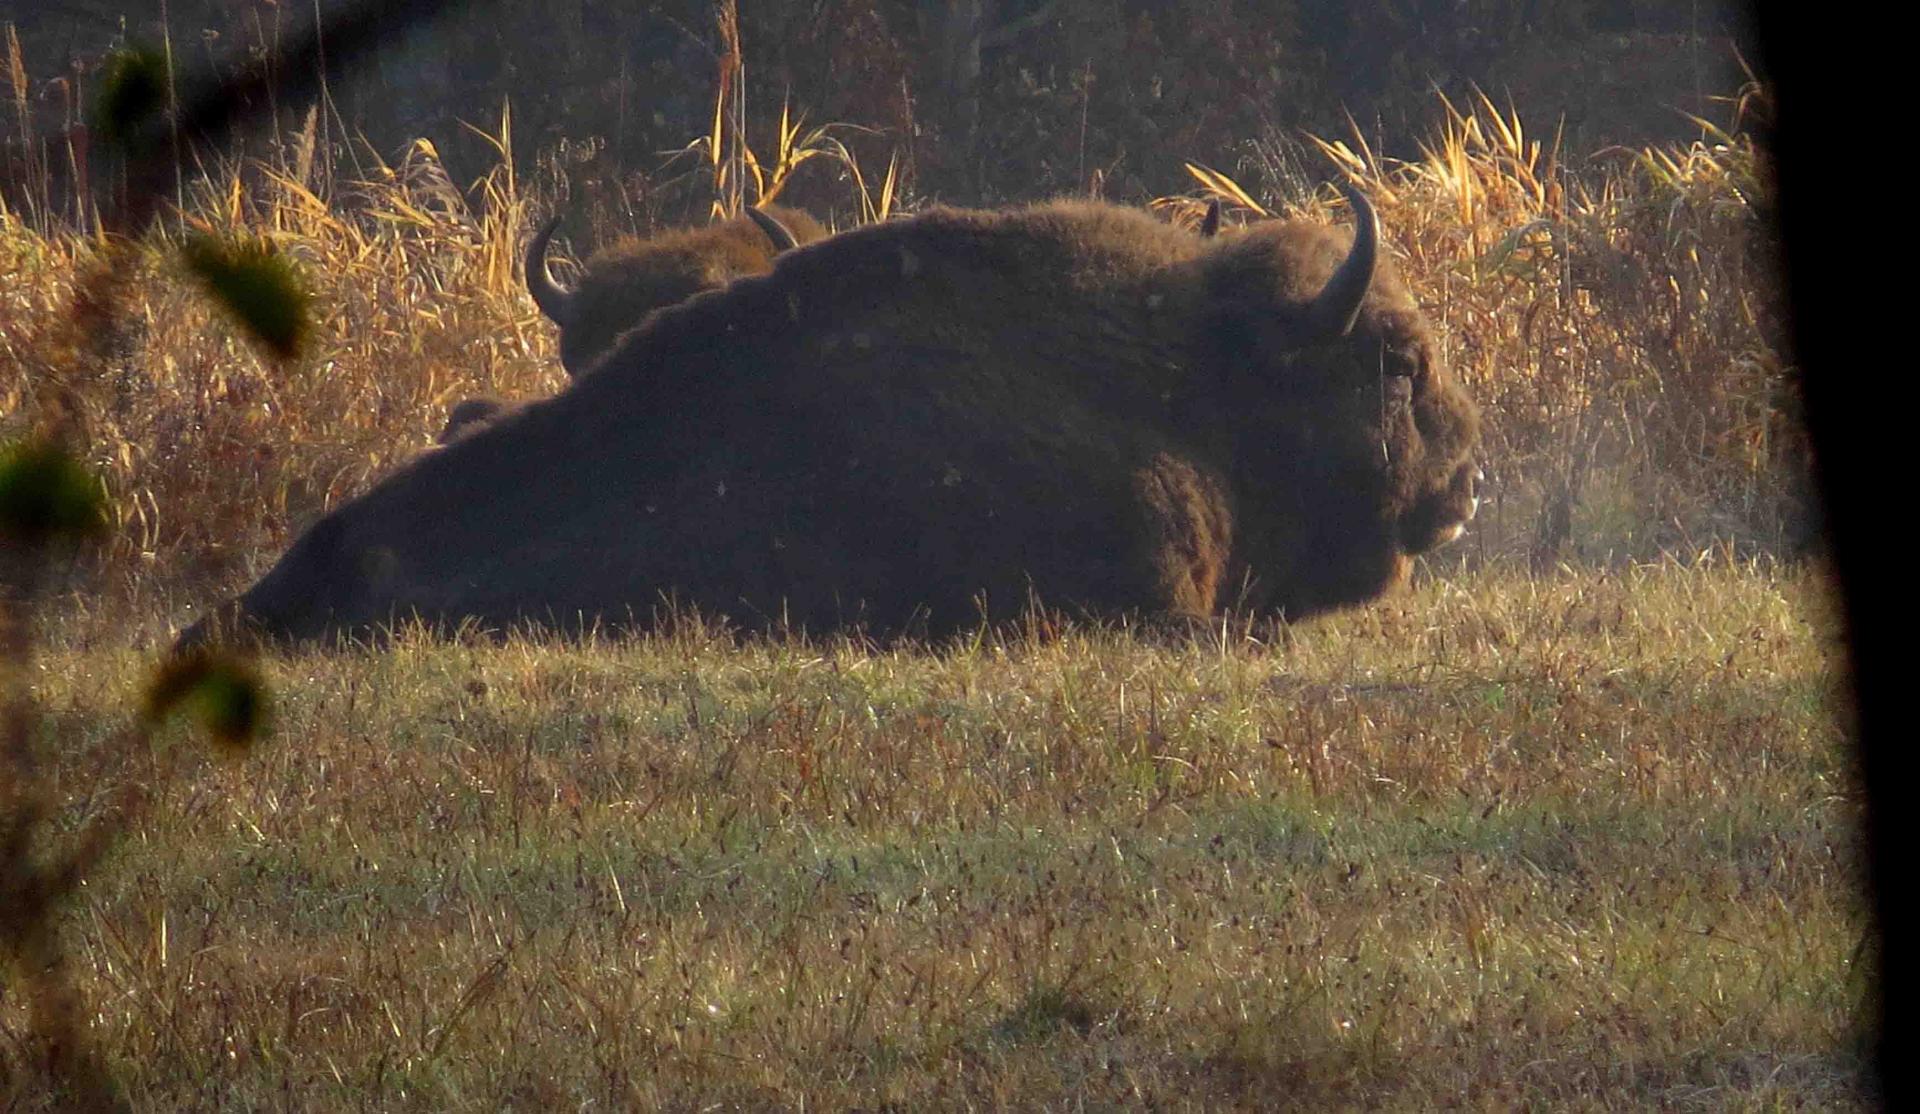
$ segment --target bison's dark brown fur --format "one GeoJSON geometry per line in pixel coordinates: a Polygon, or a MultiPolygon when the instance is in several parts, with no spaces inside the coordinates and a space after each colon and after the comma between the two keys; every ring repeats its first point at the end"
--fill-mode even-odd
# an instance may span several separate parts
{"type": "MultiPolygon", "coordinates": [[[[669,230],[646,238],[628,237],[600,249],[585,262],[578,284],[570,291],[558,288],[547,273],[544,250],[553,225],[543,228],[529,247],[525,269],[529,289],[542,310],[559,326],[561,363],[570,376],[579,376],[609,350],[620,335],[643,321],[649,313],[741,278],[768,273],[782,247],[747,214],[704,227],[669,230]]],[[[811,215],[796,209],[768,204],[760,209],[800,245],[822,239],[827,233],[811,215]]]]}
{"type": "Polygon", "coordinates": [[[1426,319],[1389,262],[1351,288],[1365,298],[1329,309],[1323,291],[1349,254],[1350,234],[1304,222],[1272,222],[1207,241],[1129,208],[1060,202],[1007,212],[942,211],[850,232],[784,256],[774,271],[660,312],[564,394],[527,405],[421,459],[321,521],[219,620],[294,639],[364,632],[412,615],[437,624],[643,624],[669,599],[751,625],[942,634],[1017,614],[1033,601],[1092,616],[1207,616],[1234,604],[1295,617],[1371,599],[1403,578],[1410,557],[1454,537],[1473,510],[1477,411],[1442,365],[1426,319]]]}

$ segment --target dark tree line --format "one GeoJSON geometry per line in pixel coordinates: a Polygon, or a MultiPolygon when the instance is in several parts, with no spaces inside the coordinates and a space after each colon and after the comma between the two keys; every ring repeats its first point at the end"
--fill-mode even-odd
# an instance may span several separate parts
{"type": "MultiPolygon", "coordinates": [[[[768,146],[783,102],[807,111],[810,122],[855,125],[842,135],[863,162],[883,168],[897,150],[914,194],[974,203],[1091,190],[1129,198],[1184,189],[1183,159],[1233,169],[1296,140],[1301,130],[1344,136],[1351,120],[1379,149],[1408,155],[1436,118],[1435,89],[1461,101],[1476,87],[1512,104],[1543,135],[1564,121],[1570,151],[1691,136],[1683,111],[1722,119],[1708,98],[1733,92],[1742,78],[1735,50],[1753,56],[1738,5],[1705,3],[1388,0],[1362,5],[1330,0],[743,0],[738,7],[749,127],[756,147],[768,146]]],[[[329,109],[319,122],[332,141],[359,135],[384,154],[421,135],[434,141],[458,179],[476,173],[493,154],[462,122],[492,130],[510,98],[517,155],[528,168],[545,152],[578,189],[603,188],[658,171],[662,155],[707,132],[724,47],[716,31],[715,0],[662,0],[645,6],[576,0],[492,0],[455,6],[328,87],[329,109]]],[[[225,76],[266,60],[312,19],[306,5],[177,0],[166,6],[5,0],[0,16],[19,32],[36,135],[44,139],[71,123],[107,50],[130,41],[169,46],[177,67],[225,76]]],[[[20,114],[0,113],[10,158],[19,161],[20,114]]],[[[297,105],[282,105],[283,132],[298,128],[297,105]]]]}

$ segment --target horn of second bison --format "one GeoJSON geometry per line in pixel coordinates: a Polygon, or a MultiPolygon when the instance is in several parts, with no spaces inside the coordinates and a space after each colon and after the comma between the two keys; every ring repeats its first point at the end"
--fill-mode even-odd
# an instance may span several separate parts
{"type": "Polygon", "coordinates": [[[1216,199],[1209,202],[1199,229],[1202,238],[1212,238],[1218,233],[1221,223],[1222,209],[1220,201],[1216,199]]]}
{"type": "Polygon", "coordinates": [[[526,253],[524,267],[526,284],[533,301],[548,318],[558,324],[565,325],[565,316],[571,294],[556,283],[547,265],[546,255],[549,242],[561,218],[554,215],[530,239],[526,253]]]}
{"type": "Polygon", "coordinates": [[[1352,330],[1376,269],[1379,237],[1377,217],[1365,195],[1355,187],[1343,184],[1342,189],[1353,210],[1356,225],[1353,243],[1347,256],[1315,299],[1311,312],[1313,319],[1332,334],[1343,336],[1352,330]]]}
{"type": "Polygon", "coordinates": [[[746,207],[746,214],[767,236],[774,246],[776,254],[783,253],[798,246],[798,242],[790,231],[776,218],[757,207],[746,207]]]}

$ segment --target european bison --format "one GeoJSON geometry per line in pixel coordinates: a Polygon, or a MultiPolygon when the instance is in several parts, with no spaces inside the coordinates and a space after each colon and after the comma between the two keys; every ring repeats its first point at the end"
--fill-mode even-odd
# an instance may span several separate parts
{"type": "MultiPolygon", "coordinates": [[[[639,324],[653,310],[680,302],[695,293],[717,288],[743,275],[766,273],[778,253],[823,237],[826,232],[809,214],[780,206],[746,210],[742,217],[703,228],[676,230],[645,239],[630,236],[590,257],[578,289],[566,290],[553,279],[545,254],[560,218],[551,218],[529,241],[524,267],[528,291],[542,311],[560,326],[562,365],[571,377],[583,373],[627,329],[639,324]]],[[[455,403],[435,443],[442,446],[494,419],[511,404],[487,395],[455,403]]]]}
{"type": "Polygon", "coordinates": [[[823,238],[827,233],[812,216],[800,210],[770,205],[706,227],[670,230],[647,238],[627,237],[597,251],[588,259],[575,289],[561,288],[549,270],[545,254],[559,219],[550,220],[528,243],[524,269],[529,292],[540,310],[559,327],[561,363],[569,375],[577,378],[607,352],[622,333],[639,324],[649,313],[743,277],[767,273],[779,252],[823,238]]]}
{"type": "Polygon", "coordinates": [[[755,627],[941,635],[1017,615],[1033,601],[1085,615],[1205,617],[1234,605],[1296,617],[1369,600],[1403,579],[1412,557],[1456,537],[1475,510],[1477,410],[1441,362],[1427,320],[1378,244],[1372,209],[1354,193],[1357,235],[1300,221],[1273,221],[1207,240],[1128,208],[1074,201],[992,213],[946,210],[856,230],[783,256],[773,271],[659,312],[564,394],[524,406],[406,467],[314,525],[253,588],[183,636],[191,645],[217,626],[300,640],[369,632],[398,617],[436,624],[645,625],[668,600],[755,627]]]}

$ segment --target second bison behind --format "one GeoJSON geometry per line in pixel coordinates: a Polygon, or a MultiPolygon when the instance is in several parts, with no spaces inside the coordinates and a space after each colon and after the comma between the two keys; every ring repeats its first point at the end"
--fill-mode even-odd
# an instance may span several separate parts
{"type": "MultiPolygon", "coordinates": [[[[585,372],[615,344],[621,334],[643,322],[653,312],[746,276],[765,274],[782,251],[823,238],[827,232],[805,211],[767,205],[705,227],[674,229],[649,237],[624,237],[597,251],[585,263],[583,277],[573,289],[563,288],[552,276],[545,256],[560,219],[550,219],[529,241],[523,270],[529,294],[540,309],[558,328],[562,368],[573,378],[585,372]]],[[[514,404],[495,396],[477,396],[454,404],[436,441],[443,446],[495,419],[514,404]]]]}
{"type": "Polygon", "coordinates": [[[543,313],[560,328],[560,360],[569,376],[579,377],[612,348],[621,334],[641,323],[650,313],[744,277],[768,273],[781,251],[823,238],[827,232],[805,211],[778,206],[765,206],[707,226],[671,230],[646,238],[628,237],[603,247],[588,258],[579,284],[571,290],[559,286],[548,269],[545,252],[558,221],[550,221],[530,240],[524,266],[528,291],[543,313]]]}
{"type": "Polygon", "coordinates": [[[260,582],[216,617],[218,623],[294,639],[363,633],[413,615],[438,624],[644,625],[669,601],[754,626],[942,634],[1018,614],[1033,601],[1087,615],[1209,616],[1231,605],[1296,617],[1373,598],[1404,578],[1410,558],[1456,536],[1476,506],[1477,410],[1443,364],[1426,318],[1389,260],[1377,257],[1371,212],[1356,195],[1360,235],[1299,221],[1272,222],[1206,241],[1131,209],[1073,201],[991,213],[943,210],[850,232],[783,256],[774,270],[657,313],[564,394],[529,405],[408,466],[317,523],[260,582]]]}

